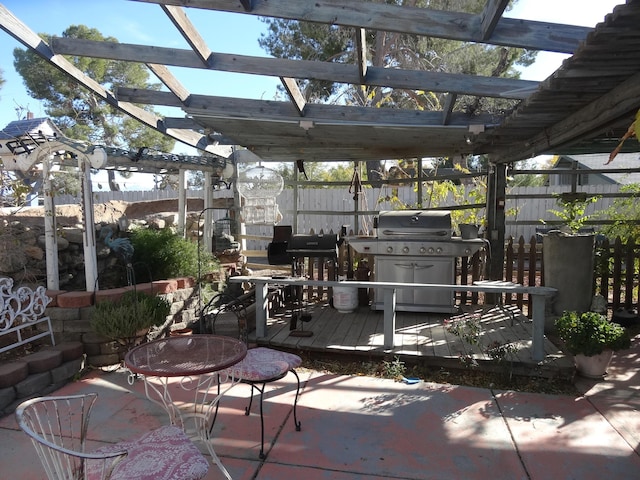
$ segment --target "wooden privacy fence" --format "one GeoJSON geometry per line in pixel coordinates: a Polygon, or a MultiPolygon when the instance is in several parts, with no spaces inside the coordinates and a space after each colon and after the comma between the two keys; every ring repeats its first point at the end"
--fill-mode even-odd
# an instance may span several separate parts
{"type": "MultiPolygon", "coordinates": [[[[625,243],[618,237],[611,243],[608,239],[598,240],[595,247],[595,252],[593,294],[601,294],[607,301],[608,308],[614,311],[620,308],[629,309],[639,309],[640,303],[639,282],[640,278],[639,271],[640,246],[631,238],[625,243]]],[[[527,286],[544,286],[543,254],[542,243],[533,236],[528,243],[521,236],[516,243],[511,236],[505,247],[505,264],[503,279],[527,286]]],[[[464,284],[464,279],[477,280],[483,263],[482,252],[479,252],[467,262],[462,258],[460,276],[457,280],[464,284]]],[[[504,304],[513,304],[530,315],[533,300],[525,294],[505,294],[504,304]]],[[[471,303],[477,303],[478,299],[471,296],[471,303]]],[[[466,296],[461,296],[462,303],[466,303],[466,296]]]]}
{"type": "MultiPolygon", "coordinates": [[[[609,309],[614,311],[619,308],[632,309],[640,309],[639,275],[640,247],[630,238],[625,244],[619,237],[612,243],[607,239],[596,242],[593,292],[600,294],[607,300],[609,309]]],[[[503,279],[526,286],[544,286],[543,257],[542,243],[533,236],[527,244],[522,236],[516,241],[510,236],[505,247],[505,265],[503,279]]],[[[360,254],[354,251],[347,252],[347,245],[340,247],[337,261],[311,257],[304,259],[306,275],[311,279],[320,280],[334,279],[336,275],[347,275],[346,269],[350,260],[354,266],[353,277],[358,280],[369,280],[369,270],[373,269],[373,256],[360,254]]],[[[458,258],[456,264],[456,283],[462,285],[471,285],[476,281],[485,279],[486,252],[482,250],[469,257],[458,258]]],[[[532,310],[532,298],[526,294],[513,294],[505,293],[501,300],[503,304],[516,306],[531,318],[532,310]]],[[[495,303],[498,299],[489,297],[477,292],[461,292],[457,294],[458,304],[465,305],[495,303]]],[[[308,286],[306,291],[308,298],[321,298],[331,290],[325,288],[308,286]]]]}
{"type": "MultiPolygon", "coordinates": [[[[379,210],[392,210],[417,207],[418,202],[416,188],[411,185],[396,187],[386,185],[381,188],[365,188],[360,196],[359,213],[355,214],[353,195],[346,184],[343,188],[300,188],[297,192],[287,187],[276,199],[283,217],[278,225],[293,225],[297,216],[297,234],[311,230],[338,231],[342,225],[349,225],[352,230],[370,232],[364,225],[371,225],[373,218],[379,210]],[[398,202],[384,201],[392,189],[397,191],[398,202]],[[297,204],[293,201],[297,194],[297,204]]],[[[541,220],[551,226],[558,218],[549,211],[558,208],[554,194],[569,191],[570,185],[544,187],[510,187],[505,199],[506,223],[506,236],[530,238],[542,224],[541,220]]],[[[113,192],[97,191],[93,194],[95,204],[116,200],[132,202],[177,198],[177,192],[170,190],[155,190],[146,192],[126,191],[113,192]]],[[[597,203],[588,205],[585,213],[589,215],[606,210],[620,194],[621,185],[616,184],[580,185],[580,190],[588,194],[601,197],[597,203]]],[[[273,233],[273,225],[266,224],[246,225],[247,250],[263,250],[273,233]]],[[[58,194],[55,198],[55,205],[79,204],[80,197],[58,194]]],[[[232,196],[231,190],[214,190],[214,199],[232,196]]],[[[450,195],[438,207],[459,205],[459,201],[450,195]]],[[[227,210],[214,210],[214,221],[228,216],[227,210]]],[[[188,197],[203,198],[203,190],[188,190],[188,197]]],[[[469,196],[468,191],[477,188],[468,184],[465,199],[469,196]]],[[[436,207],[423,202],[421,208],[436,207]]],[[[597,224],[597,216],[590,219],[597,224]]],[[[242,237],[237,235],[236,240],[242,237]]]]}
{"type": "Polygon", "coordinates": [[[639,270],[640,246],[636,244],[633,238],[628,239],[625,245],[618,236],[612,244],[606,239],[596,245],[595,279],[594,291],[604,296],[607,300],[609,305],[614,311],[620,308],[639,310],[640,306],[639,281],[639,270]]]}

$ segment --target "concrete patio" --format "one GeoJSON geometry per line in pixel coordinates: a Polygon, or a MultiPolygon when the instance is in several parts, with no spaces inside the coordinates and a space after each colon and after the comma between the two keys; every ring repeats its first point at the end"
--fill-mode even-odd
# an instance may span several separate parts
{"type": "MultiPolygon", "coordinates": [[[[367,377],[342,376],[306,370],[299,371],[303,386],[298,413],[303,430],[296,432],[291,418],[295,381],[292,375],[268,387],[265,404],[266,460],[259,460],[260,425],[256,407],[250,417],[243,415],[250,388],[245,385],[237,385],[223,399],[214,432],[216,451],[234,479],[330,478],[335,479],[375,478],[398,479],[572,479],[636,479],[640,473],[640,387],[639,372],[640,338],[636,337],[632,349],[616,354],[607,379],[599,382],[580,379],[577,384],[584,395],[578,397],[502,391],[421,382],[414,385],[367,377]]],[[[134,437],[167,422],[166,414],[145,398],[142,380],[129,387],[124,370],[97,370],[55,392],[59,394],[97,392],[99,396],[89,429],[92,446],[134,437]]],[[[0,420],[0,477],[28,480],[44,478],[44,472],[29,439],[18,428],[12,414],[0,420]]],[[[213,464],[206,479],[224,478],[213,464]]]]}

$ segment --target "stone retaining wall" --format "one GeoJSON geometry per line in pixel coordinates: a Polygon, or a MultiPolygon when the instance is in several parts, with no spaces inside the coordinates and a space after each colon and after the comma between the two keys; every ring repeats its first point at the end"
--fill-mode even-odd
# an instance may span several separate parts
{"type": "MultiPolygon", "coordinates": [[[[0,274],[13,278],[16,285],[45,285],[47,272],[46,268],[44,214],[43,208],[31,207],[41,212],[35,216],[27,215],[23,210],[13,214],[4,211],[0,222],[0,274]]],[[[80,216],[66,216],[70,207],[77,213],[81,213],[80,206],[56,206],[58,258],[59,262],[59,286],[67,290],[81,291],[86,289],[84,265],[83,226],[80,222],[80,216]]],[[[163,229],[177,226],[177,210],[164,212],[154,211],[154,206],[168,206],[167,202],[139,202],[126,207],[126,212],[132,215],[122,214],[129,224],[145,228],[163,229]],[[148,215],[143,213],[149,211],[148,215]]],[[[124,263],[105,243],[103,229],[109,228],[114,233],[120,232],[117,217],[107,222],[100,222],[95,225],[97,265],[97,273],[103,287],[109,284],[108,274],[117,271],[119,275],[124,272],[124,263]]],[[[185,220],[186,237],[195,241],[198,237],[200,229],[198,213],[190,212],[185,220]]],[[[96,218],[103,217],[100,213],[105,208],[109,210],[109,204],[98,204],[94,206],[96,218]]]]}
{"type": "Polygon", "coordinates": [[[173,329],[186,328],[196,323],[199,319],[199,293],[193,278],[186,277],[153,282],[129,287],[91,292],[60,292],[46,291],[52,300],[45,312],[50,318],[56,342],[78,341],[83,343],[87,357],[87,364],[93,366],[102,366],[116,364],[123,359],[124,351],[119,343],[95,333],[91,328],[90,320],[94,305],[107,300],[116,301],[126,292],[134,289],[138,291],[161,296],[171,303],[170,313],[163,325],[149,332],[149,338],[154,339],[173,329]]]}

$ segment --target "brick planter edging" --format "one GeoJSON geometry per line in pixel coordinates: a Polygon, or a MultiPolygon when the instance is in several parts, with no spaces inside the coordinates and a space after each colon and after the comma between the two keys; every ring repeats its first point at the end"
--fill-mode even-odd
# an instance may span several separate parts
{"type": "MultiPolygon", "coordinates": [[[[132,290],[162,296],[171,302],[171,309],[164,328],[184,328],[198,320],[198,292],[195,287],[196,283],[192,277],[185,277],[135,285],[135,286],[89,292],[48,292],[49,295],[56,295],[52,303],[57,306],[47,309],[46,313],[51,318],[52,328],[57,342],[66,341],[83,341],[84,335],[93,332],[90,323],[91,316],[95,304],[107,300],[116,301],[128,291],[132,290]]],[[[93,355],[87,351],[89,356],[93,355]]]]}
{"type": "Polygon", "coordinates": [[[128,291],[134,290],[150,294],[166,294],[174,292],[179,289],[192,288],[195,284],[195,280],[192,276],[179,278],[157,281],[112,289],[99,290],[95,292],[73,291],[59,291],[47,290],[46,295],[52,298],[51,305],[63,308],[77,308],[88,307],[105,300],[117,301],[128,291]]]}
{"type": "Polygon", "coordinates": [[[85,362],[84,348],[81,342],[68,342],[53,346],[46,347],[35,353],[5,364],[0,367],[0,417],[12,413],[19,404],[26,399],[49,394],[65,385],[76,375],[83,370],[85,362]]]}

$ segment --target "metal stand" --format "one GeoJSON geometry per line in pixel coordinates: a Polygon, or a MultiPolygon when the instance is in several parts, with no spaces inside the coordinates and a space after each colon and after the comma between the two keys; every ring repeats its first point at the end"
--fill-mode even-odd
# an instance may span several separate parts
{"type": "MultiPolygon", "coordinates": [[[[304,322],[311,320],[311,315],[305,311],[303,296],[304,295],[303,286],[296,285],[291,287],[292,289],[292,310],[290,325],[290,336],[299,337],[308,337],[313,336],[313,332],[304,329],[304,322]],[[298,322],[299,320],[301,328],[297,330],[298,322]]],[[[297,258],[292,258],[292,276],[295,277],[300,271],[297,264],[297,258]]]]}

